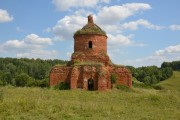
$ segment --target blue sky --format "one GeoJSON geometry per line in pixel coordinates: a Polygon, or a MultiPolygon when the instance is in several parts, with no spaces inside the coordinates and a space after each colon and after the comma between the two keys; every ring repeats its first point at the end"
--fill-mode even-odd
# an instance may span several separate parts
{"type": "Polygon", "coordinates": [[[108,54],[113,62],[117,64],[132,65],[136,67],[154,65],[160,66],[162,62],[180,60],[180,17],[179,13],[180,9],[180,1],[178,0],[137,0],[12,0],[0,0],[0,57],[27,58],[56,59],[70,60],[71,53],[73,52],[73,33],[84,26],[87,22],[87,16],[92,13],[95,23],[105,30],[108,36],[108,54]]]}

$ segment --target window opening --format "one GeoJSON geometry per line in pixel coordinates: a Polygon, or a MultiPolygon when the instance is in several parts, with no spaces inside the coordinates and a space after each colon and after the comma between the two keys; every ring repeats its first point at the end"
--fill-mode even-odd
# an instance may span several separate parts
{"type": "Polygon", "coordinates": [[[92,48],[92,41],[89,41],[89,48],[92,48]]]}

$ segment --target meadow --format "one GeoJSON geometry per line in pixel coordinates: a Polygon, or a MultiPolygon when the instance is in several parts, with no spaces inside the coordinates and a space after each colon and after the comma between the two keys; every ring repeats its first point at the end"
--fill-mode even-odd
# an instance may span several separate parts
{"type": "Polygon", "coordinates": [[[78,89],[76,90],[55,90],[51,88],[46,88],[16,87],[8,86],[0,88],[0,120],[63,120],[180,120],[180,72],[174,72],[174,75],[169,79],[159,83],[163,90],[156,90],[152,88],[134,87],[130,90],[124,90],[114,89],[106,91],[86,91],[78,89]]]}

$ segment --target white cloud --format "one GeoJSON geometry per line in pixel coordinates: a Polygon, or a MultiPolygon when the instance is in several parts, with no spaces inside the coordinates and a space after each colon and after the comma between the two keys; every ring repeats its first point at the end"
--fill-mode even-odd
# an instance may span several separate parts
{"type": "Polygon", "coordinates": [[[124,55],[127,54],[127,53],[123,51],[119,46],[119,48],[110,46],[107,46],[111,48],[108,49],[108,54],[110,58],[112,61],[116,61],[118,56],[124,55]]]}
{"type": "Polygon", "coordinates": [[[26,43],[25,45],[24,41],[14,40],[10,40],[6,42],[3,46],[7,47],[10,46],[14,47],[15,48],[22,48],[26,47],[26,43]]]}
{"type": "Polygon", "coordinates": [[[125,19],[128,18],[128,17],[133,15],[137,12],[141,10],[146,10],[151,9],[151,6],[149,4],[141,3],[126,3],[128,4],[124,4],[121,6],[116,6],[118,5],[114,6],[106,7],[107,6],[103,7],[98,13],[97,16],[98,20],[97,18],[98,23],[105,24],[113,24],[125,19]]]}
{"type": "Polygon", "coordinates": [[[140,19],[136,21],[132,21],[127,23],[122,24],[121,28],[122,27],[124,29],[137,30],[140,25],[150,29],[159,30],[163,29],[164,27],[163,26],[159,26],[151,24],[149,21],[141,19],[140,19]]]}
{"type": "Polygon", "coordinates": [[[135,43],[135,42],[131,40],[133,36],[134,35],[125,36],[121,34],[114,35],[110,34],[108,34],[108,41],[109,45],[114,47],[115,46],[144,46],[144,44],[142,43],[135,43]]]}
{"type": "Polygon", "coordinates": [[[117,24],[111,25],[106,25],[108,24],[104,25],[106,24],[102,25],[104,24],[98,24],[102,29],[106,31],[106,33],[111,33],[115,34],[119,33],[117,34],[122,33],[122,27],[121,29],[120,25],[115,25],[117,24]]]}
{"type": "MultiPolygon", "coordinates": [[[[139,26],[143,26],[146,28],[158,30],[163,28],[161,26],[157,26],[152,24],[146,20],[141,19],[127,23],[122,24],[123,20],[127,19],[127,18],[145,10],[151,9],[151,7],[149,4],[141,3],[128,3],[128,4],[105,7],[99,7],[96,14],[92,12],[85,9],[82,8],[76,11],[74,11],[74,14],[66,16],[65,16],[59,20],[55,26],[46,30],[47,32],[51,32],[55,34],[54,40],[73,40],[73,36],[74,32],[75,32],[83,27],[87,22],[87,15],[92,14],[94,19],[94,22],[98,25],[104,30],[108,33],[108,45],[111,50],[115,50],[119,48],[121,46],[144,46],[144,44],[142,43],[136,43],[136,42],[131,39],[133,39],[133,35],[123,35],[124,30],[128,29],[132,30],[136,30],[139,26]]],[[[109,51],[111,52],[109,52],[111,56],[114,56],[115,52],[114,52],[109,51]]],[[[70,55],[69,51],[66,55],[68,56],[70,55]]],[[[71,6],[70,8],[71,8],[75,6],[71,6]]],[[[121,54],[120,52],[117,53],[121,54]]],[[[92,9],[87,9],[90,10],[92,9]]]]}
{"type": "Polygon", "coordinates": [[[172,53],[176,54],[179,54],[180,57],[180,44],[178,45],[172,46],[168,46],[168,47],[162,50],[159,50],[155,52],[155,55],[158,56],[170,54],[174,54],[172,53]]]}
{"type": "MultiPolygon", "coordinates": [[[[100,8],[97,14],[93,14],[94,20],[98,25],[108,33],[112,34],[118,34],[122,32],[122,28],[120,24],[120,20],[123,19],[124,19],[136,13],[137,11],[142,10],[150,9],[151,8],[149,4],[141,3],[129,3],[121,6],[113,6],[100,8]],[[105,22],[107,23],[105,25],[104,22],[105,22]],[[107,21],[105,20],[109,21],[110,22],[106,22],[107,21]]],[[[76,14],[72,15],[66,16],[59,20],[55,26],[54,27],[50,29],[49,28],[45,31],[51,32],[50,31],[54,33],[55,35],[54,39],[57,40],[72,40],[73,38],[73,33],[82,28],[87,22],[87,18],[86,16],[92,12],[88,11],[87,11],[83,9],[78,9],[80,10],[73,12],[76,14]]],[[[155,28],[156,27],[149,23],[149,24],[146,26],[155,28]]],[[[125,39],[124,37],[123,40],[125,39]]],[[[103,2],[105,2],[104,0],[103,2]]],[[[144,21],[140,21],[142,22],[144,21]]],[[[142,24],[144,23],[140,23],[142,24]]]]}
{"type": "Polygon", "coordinates": [[[110,0],[52,0],[52,3],[56,6],[58,10],[63,11],[68,10],[70,8],[77,8],[81,7],[81,8],[85,7],[89,7],[92,8],[96,6],[97,4],[102,3],[109,3],[110,0]]]}
{"type": "Polygon", "coordinates": [[[33,34],[29,34],[31,35],[27,35],[24,39],[20,40],[9,40],[4,43],[0,45],[0,50],[1,54],[12,54],[17,55],[13,57],[20,57],[37,58],[52,58],[56,56],[57,55],[57,51],[53,50],[46,50],[45,48],[50,45],[52,45],[52,40],[49,38],[44,38],[37,36],[39,35],[33,34]]]}
{"type": "Polygon", "coordinates": [[[158,50],[154,52],[154,54],[143,58],[139,58],[134,60],[128,60],[123,63],[125,64],[132,65],[138,67],[143,66],[141,65],[147,66],[154,65],[159,66],[164,62],[166,61],[167,62],[173,61],[180,60],[180,44],[172,46],[169,46],[161,50],[158,50]]]}
{"type": "Polygon", "coordinates": [[[37,58],[48,59],[52,59],[57,57],[54,55],[57,55],[57,51],[53,50],[48,50],[38,49],[36,50],[31,50],[30,52],[22,53],[18,53],[17,52],[16,57],[22,58],[26,57],[27,58],[37,58]]]}
{"type": "Polygon", "coordinates": [[[82,26],[84,26],[86,24],[87,20],[88,19],[82,16],[70,15],[72,16],[66,16],[58,21],[56,25],[53,27],[51,31],[56,35],[56,39],[63,40],[71,40],[73,39],[73,35],[76,30],[77,32],[77,30],[82,28],[82,26]]]}
{"type": "Polygon", "coordinates": [[[47,44],[51,45],[52,44],[52,40],[49,38],[42,38],[35,34],[29,34],[31,35],[27,35],[24,40],[26,43],[37,44],[47,44]]]}
{"type": "MultiPolygon", "coordinates": [[[[118,5],[112,6],[99,8],[96,14],[94,14],[90,11],[83,9],[82,8],[76,11],[75,10],[73,15],[66,16],[59,20],[56,25],[52,28],[48,28],[44,31],[49,32],[51,32],[55,34],[54,40],[62,41],[63,40],[72,40],[74,32],[75,32],[83,27],[87,22],[87,17],[90,13],[93,14],[94,20],[97,25],[98,25],[109,34],[112,39],[111,42],[117,42],[117,44],[122,42],[123,41],[124,41],[122,45],[136,45],[143,46],[143,44],[135,44],[137,43],[131,41],[129,37],[129,35],[125,36],[121,36],[123,32],[128,29],[132,30],[136,30],[141,26],[145,27],[146,28],[156,30],[160,30],[165,28],[166,27],[162,26],[155,25],[146,20],[142,19],[141,19],[134,21],[123,23],[122,24],[122,20],[123,20],[138,13],[145,10],[151,9],[151,5],[144,3],[126,3],[128,4],[118,5]],[[120,39],[122,40],[113,40],[116,38],[120,39]]],[[[63,2],[64,5],[67,2],[63,2]]],[[[104,1],[99,1],[102,2],[106,2],[104,1]]]]}
{"type": "Polygon", "coordinates": [[[172,30],[180,30],[180,25],[171,25],[168,27],[172,30]]]}
{"type": "Polygon", "coordinates": [[[133,43],[130,39],[130,36],[125,36],[120,34],[118,35],[114,35],[108,34],[108,42],[109,44],[115,46],[113,45],[118,45],[122,46],[126,45],[124,46],[131,45],[133,43]]]}
{"type": "Polygon", "coordinates": [[[0,23],[7,22],[9,22],[13,20],[13,17],[9,15],[9,14],[6,10],[0,9],[0,23]]]}

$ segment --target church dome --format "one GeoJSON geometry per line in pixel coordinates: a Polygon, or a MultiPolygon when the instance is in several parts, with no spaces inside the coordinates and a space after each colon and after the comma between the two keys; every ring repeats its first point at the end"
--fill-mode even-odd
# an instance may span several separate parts
{"type": "Polygon", "coordinates": [[[89,15],[88,18],[88,23],[81,29],[75,32],[74,36],[80,35],[91,34],[100,35],[107,36],[105,31],[104,31],[97,25],[93,22],[93,18],[92,15],[89,15]]]}

